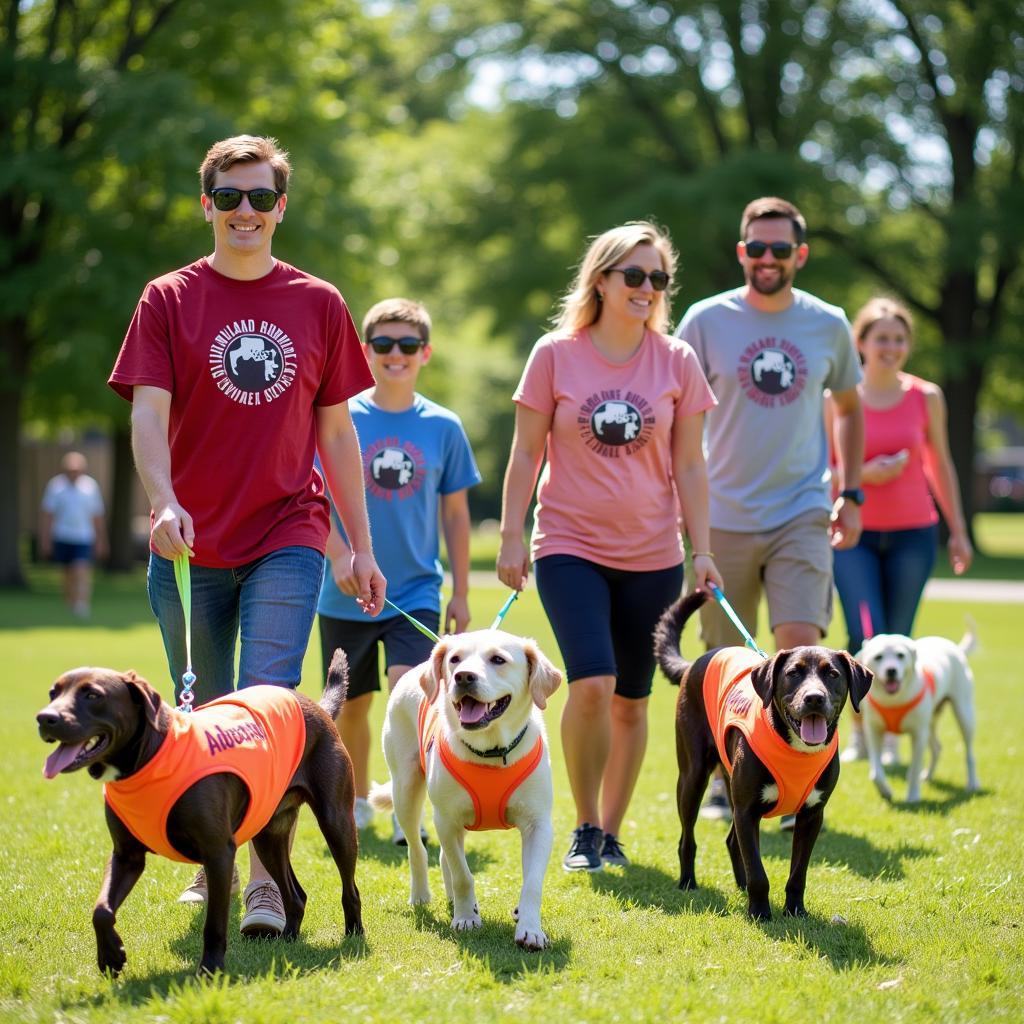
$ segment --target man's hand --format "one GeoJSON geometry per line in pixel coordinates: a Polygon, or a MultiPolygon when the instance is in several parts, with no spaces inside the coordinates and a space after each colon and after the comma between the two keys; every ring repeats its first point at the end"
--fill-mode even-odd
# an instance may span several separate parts
{"type": "Polygon", "coordinates": [[[351,560],[351,570],[356,582],[355,598],[366,613],[375,617],[383,610],[387,583],[371,553],[353,553],[351,560]]]}
{"type": "Polygon", "coordinates": [[[848,499],[840,497],[835,502],[831,513],[829,530],[831,546],[837,550],[845,550],[855,547],[859,541],[862,530],[860,508],[856,503],[848,499]]]}
{"type": "Polygon", "coordinates": [[[192,518],[180,505],[172,501],[159,510],[154,510],[155,516],[151,532],[151,545],[157,554],[172,561],[182,554],[191,554],[194,543],[194,528],[192,518]]]}

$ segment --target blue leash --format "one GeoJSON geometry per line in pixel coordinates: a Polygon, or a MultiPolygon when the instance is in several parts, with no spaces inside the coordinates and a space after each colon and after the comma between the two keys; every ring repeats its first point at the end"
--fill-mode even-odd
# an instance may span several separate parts
{"type": "Polygon", "coordinates": [[[722,591],[715,584],[709,583],[708,588],[729,618],[744,638],[745,646],[767,659],[768,655],[759,647],[734,610],[722,591]]]}
{"type": "Polygon", "coordinates": [[[519,595],[519,591],[513,591],[503,604],[490,628],[497,629],[501,626],[502,622],[512,605],[519,595]]]}

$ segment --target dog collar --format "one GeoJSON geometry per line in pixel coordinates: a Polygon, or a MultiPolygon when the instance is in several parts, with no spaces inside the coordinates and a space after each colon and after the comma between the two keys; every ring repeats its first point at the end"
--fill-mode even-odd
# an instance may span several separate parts
{"type": "Polygon", "coordinates": [[[480,751],[466,742],[464,738],[460,737],[461,742],[473,753],[480,757],[487,758],[494,758],[501,757],[504,766],[508,766],[507,757],[523,739],[529,727],[529,721],[510,744],[504,747],[495,746],[485,751],[480,751]]]}

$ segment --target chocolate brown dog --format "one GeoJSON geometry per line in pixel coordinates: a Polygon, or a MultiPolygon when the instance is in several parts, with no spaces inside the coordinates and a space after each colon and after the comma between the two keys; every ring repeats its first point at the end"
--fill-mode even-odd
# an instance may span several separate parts
{"type": "Polygon", "coordinates": [[[755,919],[770,920],[769,884],[759,853],[760,818],[796,812],[790,873],[786,888],[785,914],[805,917],[804,895],[809,859],[823,821],[823,810],[839,778],[837,721],[848,696],[856,711],[871,685],[871,674],[846,654],[815,645],[784,650],[767,660],[741,648],[717,648],[689,664],[681,656],[679,638],[685,622],[707,599],[703,592],[694,592],[667,608],[654,632],[655,654],[668,679],[681,686],[675,713],[678,769],[677,801],[682,830],[679,846],[680,889],[696,889],[694,824],[711,771],[721,762],[734,818],[726,840],[737,885],[748,893],[748,914],[755,919]],[[755,745],[776,765],[774,773],[755,751],[755,745]]]}
{"type": "MultiPolygon", "coordinates": [[[[345,935],[362,934],[361,903],[354,876],[357,853],[352,764],[334,725],[347,688],[347,664],[340,650],[335,655],[320,705],[300,694],[273,687],[255,687],[251,690],[277,691],[271,697],[283,702],[295,725],[292,761],[298,764],[289,780],[290,763],[281,777],[282,799],[267,809],[270,819],[252,838],[256,852],[281,891],[286,917],[283,937],[297,937],[307,899],[290,865],[288,843],[300,805],[309,803],[341,874],[345,935]]],[[[59,677],[50,691],[51,703],[37,715],[40,737],[60,744],[43,769],[48,778],[85,767],[93,778],[128,783],[158,755],[167,756],[166,742],[177,741],[184,730],[202,723],[203,708],[187,716],[172,711],[157,692],[136,673],[89,667],[72,670],[59,677]]],[[[183,792],[167,813],[164,839],[169,843],[168,856],[202,864],[207,877],[208,901],[200,974],[223,970],[236,838],[250,808],[250,788],[238,774],[210,766],[203,775],[183,792]]],[[[127,962],[123,942],[115,928],[116,912],[144,871],[146,852],[152,852],[111,808],[109,791],[104,806],[113,847],[93,915],[100,970],[118,974],[127,962]]],[[[229,747],[269,747],[271,760],[280,759],[257,716],[236,727],[198,732],[211,755],[229,747]]],[[[144,785],[136,799],[146,800],[149,790],[144,785]]],[[[258,804],[261,794],[254,789],[251,802],[258,804]]]]}

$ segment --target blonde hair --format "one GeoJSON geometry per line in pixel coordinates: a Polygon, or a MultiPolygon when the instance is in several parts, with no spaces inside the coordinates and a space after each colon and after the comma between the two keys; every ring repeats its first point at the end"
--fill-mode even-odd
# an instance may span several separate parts
{"type": "MultiPolygon", "coordinates": [[[[672,277],[675,273],[677,258],[667,233],[657,225],[648,221],[634,221],[609,230],[593,238],[580,264],[570,289],[561,300],[553,321],[556,331],[573,332],[596,322],[600,318],[601,304],[596,285],[599,278],[639,245],[652,245],[661,257],[662,269],[672,277]]],[[[664,333],[668,327],[670,314],[670,293],[668,289],[663,292],[655,292],[655,301],[651,313],[645,322],[650,329],[664,333]]]]}
{"type": "Polygon", "coordinates": [[[874,297],[862,306],[855,316],[852,326],[853,337],[857,343],[861,342],[876,323],[884,319],[896,319],[903,323],[908,335],[908,341],[913,341],[913,319],[908,309],[897,301],[886,297],[874,297]]]}
{"type": "Polygon", "coordinates": [[[428,312],[420,302],[399,297],[395,297],[379,301],[368,310],[362,322],[362,336],[364,343],[368,343],[373,329],[383,323],[394,322],[404,323],[416,329],[422,341],[429,344],[432,323],[428,312]]]}

